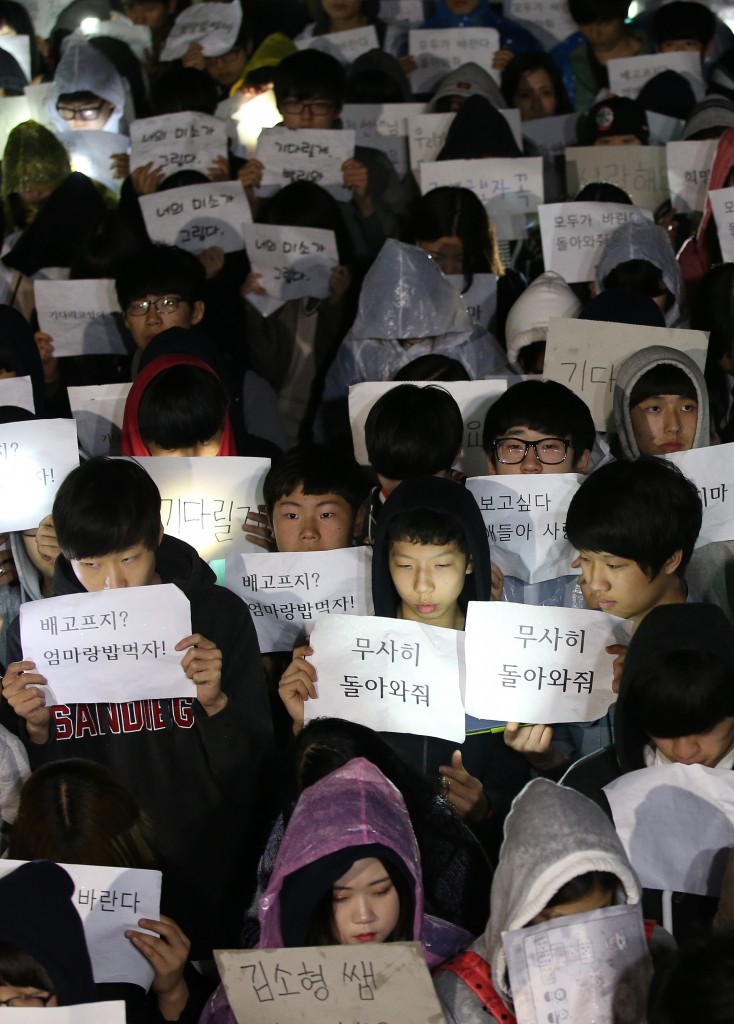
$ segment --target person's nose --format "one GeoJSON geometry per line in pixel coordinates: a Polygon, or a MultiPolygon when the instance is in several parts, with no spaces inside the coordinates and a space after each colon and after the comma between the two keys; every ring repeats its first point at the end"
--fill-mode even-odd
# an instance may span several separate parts
{"type": "Polygon", "coordinates": [[[376,915],[372,906],[372,902],[367,894],[359,897],[355,902],[355,923],[363,924],[372,922],[376,919],[376,915]]]}
{"type": "Polygon", "coordinates": [[[432,593],[434,589],[434,585],[432,573],[426,567],[417,567],[415,572],[414,583],[414,589],[417,594],[424,595],[432,593]]]}
{"type": "Polygon", "coordinates": [[[536,447],[530,446],[522,463],[520,471],[523,474],[538,474],[543,472],[543,466],[538,457],[536,447]]]}
{"type": "Polygon", "coordinates": [[[664,417],[664,431],[667,433],[680,433],[681,429],[681,422],[680,415],[677,409],[666,410],[664,417]]]}
{"type": "Polygon", "coordinates": [[[597,566],[592,562],[584,569],[583,574],[586,580],[587,585],[595,592],[600,593],[610,590],[610,584],[606,574],[602,566],[597,566]]]}
{"type": "Polygon", "coordinates": [[[315,518],[310,516],[306,516],[301,519],[300,537],[306,539],[312,539],[318,537],[320,533],[318,526],[318,520],[315,518]]]}
{"type": "Polygon", "coordinates": [[[124,573],[121,567],[114,567],[109,572],[106,578],[104,589],[106,590],[121,589],[127,587],[127,582],[125,578],[124,573]]]}
{"type": "Polygon", "coordinates": [[[162,323],[162,318],[155,305],[151,303],[146,314],[146,323],[156,325],[162,323]]]}

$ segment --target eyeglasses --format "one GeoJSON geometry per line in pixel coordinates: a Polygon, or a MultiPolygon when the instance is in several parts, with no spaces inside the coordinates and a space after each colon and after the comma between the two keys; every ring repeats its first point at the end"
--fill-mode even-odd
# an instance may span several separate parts
{"type": "Polygon", "coordinates": [[[70,122],[77,120],[90,122],[96,120],[100,115],[105,104],[105,101],[101,101],[97,106],[72,107],[64,106],[57,104],[56,109],[63,119],[70,122]]]}
{"type": "Polygon", "coordinates": [[[9,999],[0,1001],[0,1008],[37,1008],[46,1007],[56,993],[46,993],[20,994],[9,999]]]}
{"type": "Polygon", "coordinates": [[[180,303],[184,300],[179,296],[172,295],[153,299],[149,299],[136,301],[129,304],[126,310],[126,315],[135,317],[146,315],[152,306],[159,315],[171,315],[176,311],[180,303]]]}
{"type": "Polygon", "coordinates": [[[303,101],[286,99],[280,105],[280,109],[282,113],[296,115],[303,113],[306,108],[315,116],[326,116],[334,111],[335,107],[334,102],[317,100],[315,101],[303,101]]]}
{"type": "Polygon", "coordinates": [[[499,462],[511,465],[520,464],[525,460],[531,447],[534,449],[536,457],[541,464],[556,465],[565,461],[569,448],[573,447],[572,443],[566,439],[550,437],[540,439],[536,441],[528,441],[513,437],[497,438],[493,443],[494,451],[499,462]]]}

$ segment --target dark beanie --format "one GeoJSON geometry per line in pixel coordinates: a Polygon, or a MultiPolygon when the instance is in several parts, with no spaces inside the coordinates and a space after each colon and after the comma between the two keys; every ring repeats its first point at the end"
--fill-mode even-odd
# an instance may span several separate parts
{"type": "Polygon", "coordinates": [[[95,1001],[96,997],[91,964],[81,919],[73,901],[75,886],[69,874],[57,864],[46,861],[31,861],[0,879],[0,940],[9,943],[36,960],[49,976],[60,1005],[71,1005],[95,1001]]]}
{"type": "Polygon", "coordinates": [[[687,80],[677,72],[666,70],[648,80],[638,95],[636,102],[646,110],[685,121],[696,104],[696,99],[691,86],[687,80]]]}
{"type": "Polygon", "coordinates": [[[706,5],[692,0],[675,0],[661,6],[655,12],[652,19],[652,34],[656,44],[686,39],[695,39],[705,47],[713,37],[716,29],[716,17],[706,5]]]}
{"type": "Polygon", "coordinates": [[[436,159],[441,160],[516,157],[522,156],[522,152],[517,144],[507,121],[499,111],[484,96],[474,95],[465,100],[450,125],[444,145],[436,159]]]}
{"type": "Polygon", "coordinates": [[[598,103],[591,108],[586,116],[582,131],[585,136],[582,140],[582,144],[593,145],[597,139],[621,135],[632,135],[638,138],[641,144],[647,144],[649,137],[649,129],[644,107],[637,101],[624,97],[612,97],[598,103]]]}

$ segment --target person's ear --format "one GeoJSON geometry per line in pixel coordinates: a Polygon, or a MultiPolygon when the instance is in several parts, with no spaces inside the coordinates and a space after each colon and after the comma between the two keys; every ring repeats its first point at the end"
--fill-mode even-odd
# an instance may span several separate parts
{"type": "Polygon", "coordinates": [[[158,545],[160,546],[162,542],[164,535],[164,527],[162,521],[161,522],[159,532],[159,536],[158,545]]]}
{"type": "Polygon", "coordinates": [[[683,554],[682,550],[678,550],[671,556],[667,559],[662,568],[662,572],[667,575],[674,575],[678,570],[681,564],[683,554]]]}
{"type": "Polygon", "coordinates": [[[591,451],[587,448],[575,462],[573,471],[580,474],[587,474],[591,458],[591,451]]]}
{"type": "Polygon", "coordinates": [[[702,57],[707,60],[713,56],[715,47],[715,41],[713,37],[709,42],[704,48],[702,53],[702,57]]]}
{"type": "Polygon", "coordinates": [[[487,475],[497,475],[497,471],[493,457],[490,453],[486,453],[487,475]]]}
{"type": "Polygon", "coordinates": [[[198,324],[203,318],[205,310],[205,305],[202,300],[198,300],[193,303],[192,309],[191,322],[192,326],[198,324]]]}
{"type": "Polygon", "coordinates": [[[473,565],[473,560],[471,556],[469,556],[466,567],[465,571],[465,575],[468,575],[474,572],[473,565]]]}

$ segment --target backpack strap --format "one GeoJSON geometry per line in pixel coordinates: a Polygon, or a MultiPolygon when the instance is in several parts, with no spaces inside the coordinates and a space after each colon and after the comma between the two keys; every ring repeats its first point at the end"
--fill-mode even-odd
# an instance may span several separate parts
{"type": "Polygon", "coordinates": [[[516,1018],[506,1007],[495,989],[492,981],[490,965],[476,952],[468,950],[459,954],[437,968],[433,975],[446,971],[454,973],[467,985],[485,1009],[494,1019],[502,1024],[516,1024],[516,1018]]]}

